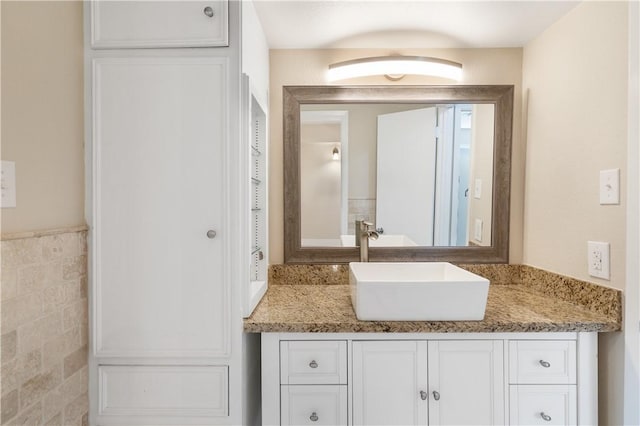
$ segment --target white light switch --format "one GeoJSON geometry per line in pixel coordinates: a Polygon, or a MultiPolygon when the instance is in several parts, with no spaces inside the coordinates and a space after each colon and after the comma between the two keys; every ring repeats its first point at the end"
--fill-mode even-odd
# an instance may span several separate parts
{"type": "Polygon", "coordinates": [[[1,188],[1,208],[16,208],[16,189],[15,166],[15,162],[9,161],[1,161],[1,166],[0,170],[1,176],[0,184],[1,188]]]}
{"type": "Polygon", "coordinates": [[[474,224],[474,239],[479,242],[482,242],[482,227],[483,223],[482,219],[480,219],[476,218],[474,224]]]}
{"type": "Polygon", "coordinates": [[[604,170],[600,172],[600,204],[603,205],[620,204],[620,191],[619,189],[620,169],[611,169],[609,170],[604,170]]]}
{"type": "Polygon", "coordinates": [[[474,190],[474,197],[475,199],[479,199],[481,198],[482,186],[482,180],[480,179],[475,179],[474,190]]]}
{"type": "Polygon", "coordinates": [[[605,279],[610,279],[610,244],[605,242],[598,242],[588,241],[588,273],[592,276],[605,279]]]}

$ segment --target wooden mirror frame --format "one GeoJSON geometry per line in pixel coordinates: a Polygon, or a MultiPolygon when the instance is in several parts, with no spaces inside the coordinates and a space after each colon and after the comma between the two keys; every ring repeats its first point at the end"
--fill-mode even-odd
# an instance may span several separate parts
{"type": "Polygon", "coordinates": [[[301,182],[300,159],[300,105],[307,104],[407,103],[453,104],[493,104],[495,108],[493,170],[492,217],[491,221],[492,241],[490,246],[438,247],[369,247],[369,257],[371,261],[446,261],[462,263],[508,263],[509,247],[511,162],[514,90],[514,85],[448,86],[283,86],[284,197],[284,262],[289,264],[302,263],[338,264],[359,261],[359,247],[303,247],[301,243],[301,182]]]}

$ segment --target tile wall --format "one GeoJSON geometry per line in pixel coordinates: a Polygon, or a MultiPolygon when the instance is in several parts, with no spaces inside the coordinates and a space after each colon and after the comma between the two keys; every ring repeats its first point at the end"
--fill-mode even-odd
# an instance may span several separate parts
{"type": "Polygon", "coordinates": [[[1,374],[0,378],[1,406],[0,424],[5,425],[50,425],[79,426],[88,424],[88,379],[87,356],[88,345],[87,292],[87,247],[86,230],[68,232],[60,231],[51,235],[31,236],[5,239],[1,243],[1,283],[0,292],[1,374]]]}

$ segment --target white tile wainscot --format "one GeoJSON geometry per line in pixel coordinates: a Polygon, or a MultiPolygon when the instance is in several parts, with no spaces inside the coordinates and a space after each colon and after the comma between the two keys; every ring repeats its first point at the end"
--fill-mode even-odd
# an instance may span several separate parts
{"type": "Polygon", "coordinates": [[[552,333],[262,333],[262,407],[263,425],[284,425],[293,420],[300,424],[336,424],[357,425],[379,424],[383,415],[385,424],[422,425],[455,424],[482,424],[505,425],[531,424],[590,425],[597,424],[597,332],[556,332],[552,333]],[[302,382],[284,380],[292,367],[306,379],[302,382]],[[302,393],[306,397],[298,399],[303,406],[296,405],[296,399],[289,396],[302,393]],[[342,365],[346,365],[346,379],[341,375],[342,365]],[[305,366],[308,372],[298,371],[305,366]],[[325,367],[323,359],[331,364],[325,367]],[[312,398],[317,395],[317,404],[312,398]]]}

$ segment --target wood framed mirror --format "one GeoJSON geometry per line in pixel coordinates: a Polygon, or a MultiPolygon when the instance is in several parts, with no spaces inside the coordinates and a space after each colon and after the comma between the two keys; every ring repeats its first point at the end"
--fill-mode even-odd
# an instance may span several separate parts
{"type": "Polygon", "coordinates": [[[283,88],[284,148],[284,263],[346,263],[360,260],[353,230],[355,220],[369,220],[382,234],[379,240],[369,246],[370,261],[448,261],[462,263],[507,263],[509,250],[509,216],[514,87],[510,85],[456,86],[287,86],[283,88]]]}

